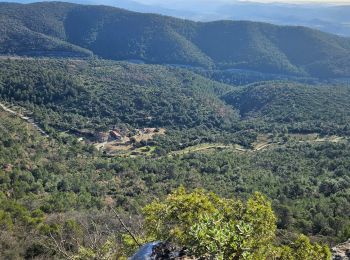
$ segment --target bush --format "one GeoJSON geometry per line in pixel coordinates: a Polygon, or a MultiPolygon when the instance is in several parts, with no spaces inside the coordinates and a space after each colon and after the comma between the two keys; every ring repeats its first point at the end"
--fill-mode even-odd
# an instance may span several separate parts
{"type": "Polygon", "coordinates": [[[157,240],[170,241],[182,247],[187,247],[193,256],[214,259],[265,259],[269,258],[280,259],[330,259],[329,249],[316,244],[311,244],[307,237],[301,236],[293,245],[280,247],[275,245],[276,218],[272,210],[270,202],[261,193],[256,193],[246,202],[234,199],[223,199],[212,193],[208,193],[200,189],[188,194],[184,188],[180,188],[167,197],[163,202],[155,201],[144,208],[146,229],[149,237],[157,240]]]}

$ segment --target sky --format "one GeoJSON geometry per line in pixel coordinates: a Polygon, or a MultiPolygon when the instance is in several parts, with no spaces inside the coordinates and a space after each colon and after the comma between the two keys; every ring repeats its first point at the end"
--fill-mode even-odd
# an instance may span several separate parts
{"type": "Polygon", "coordinates": [[[260,0],[257,2],[267,2],[265,3],[274,2],[280,2],[296,4],[299,3],[311,3],[309,2],[316,3],[320,3],[333,4],[350,3],[350,1],[348,0],[339,0],[335,1],[323,0],[296,0],[292,1],[286,0],[277,0],[279,1],[273,0],[260,0]]]}
{"type": "MultiPolygon", "coordinates": [[[[350,3],[350,0],[338,0],[334,1],[324,0],[237,0],[240,1],[263,2],[267,3],[278,2],[289,3],[293,4],[304,3],[308,3],[312,2],[313,3],[334,4],[339,4],[350,3]]],[[[170,2],[188,2],[184,0],[133,0],[144,4],[163,4],[169,1],[170,2]]],[[[219,2],[230,3],[235,2],[235,0],[197,0],[198,3],[205,2],[219,2]]]]}

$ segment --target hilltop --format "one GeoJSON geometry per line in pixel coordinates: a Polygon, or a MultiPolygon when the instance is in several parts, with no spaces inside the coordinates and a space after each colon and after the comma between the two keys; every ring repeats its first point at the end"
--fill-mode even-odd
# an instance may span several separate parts
{"type": "Polygon", "coordinates": [[[21,4],[0,3],[0,10],[1,30],[0,49],[1,54],[13,54],[33,56],[71,56],[88,57],[94,54],[106,59],[123,60],[139,60],[147,63],[168,64],[176,64],[224,69],[229,68],[247,69],[263,72],[296,75],[310,75],[318,77],[350,77],[350,40],[304,27],[282,26],[277,26],[265,23],[238,21],[194,22],[160,15],[138,13],[112,7],[80,5],[60,2],[45,2],[47,3],[21,4]]]}

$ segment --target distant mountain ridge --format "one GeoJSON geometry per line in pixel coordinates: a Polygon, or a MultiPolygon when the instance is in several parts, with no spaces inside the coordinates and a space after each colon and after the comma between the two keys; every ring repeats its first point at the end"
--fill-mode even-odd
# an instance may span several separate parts
{"type": "MultiPolygon", "coordinates": [[[[304,26],[339,35],[349,37],[350,33],[350,3],[344,3],[341,5],[338,3],[333,3],[323,4],[319,2],[311,3],[301,3],[297,4],[281,2],[267,3],[233,0],[229,1],[199,0],[189,0],[185,1],[175,0],[159,1],[145,4],[140,0],[68,0],[72,3],[81,4],[108,5],[133,11],[147,13],[154,13],[198,21],[233,20],[245,20],[263,22],[267,22],[280,25],[289,25],[304,26]]],[[[30,3],[36,2],[33,0],[7,0],[7,2],[30,3]]]]}
{"type": "Polygon", "coordinates": [[[309,75],[319,77],[350,77],[350,39],[340,37],[304,27],[278,26],[265,23],[247,22],[221,21],[204,23],[185,20],[153,14],[143,14],[106,6],[93,6],[56,2],[45,2],[41,3],[27,4],[0,3],[0,53],[7,54],[50,56],[90,56],[94,54],[106,59],[123,60],[133,59],[142,60],[147,63],[166,64],[176,64],[206,67],[247,69],[263,72],[297,75],[309,75]]]}

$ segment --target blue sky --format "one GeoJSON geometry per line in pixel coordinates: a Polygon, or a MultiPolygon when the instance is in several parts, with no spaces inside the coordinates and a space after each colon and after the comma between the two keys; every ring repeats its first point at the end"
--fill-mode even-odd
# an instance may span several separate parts
{"type": "MultiPolygon", "coordinates": [[[[311,3],[319,2],[317,3],[335,4],[350,3],[350,0],[339,0],[335,1],[323,0],[292,0],[294,1],[286,0],[253,0],[251,1],[258,2],[267,2],[265,3],[275,2],[294,3],[294,4],[301,3],[308,3],[313,2],[311,3]]],[[[189,0],[191,1],[185,0],[134,0],[134,1],[146,4],[166,4],[167,2],[171,2],[175,3],[178,2],[196,2],[200,3],[207,2],[214,2],[212,3],[219,2],[224,2],[228,3],[232,2],[236,2],[236,0],[189,0]]],[[[240,0],[243,1],[245,0],[240,0]]]]}

